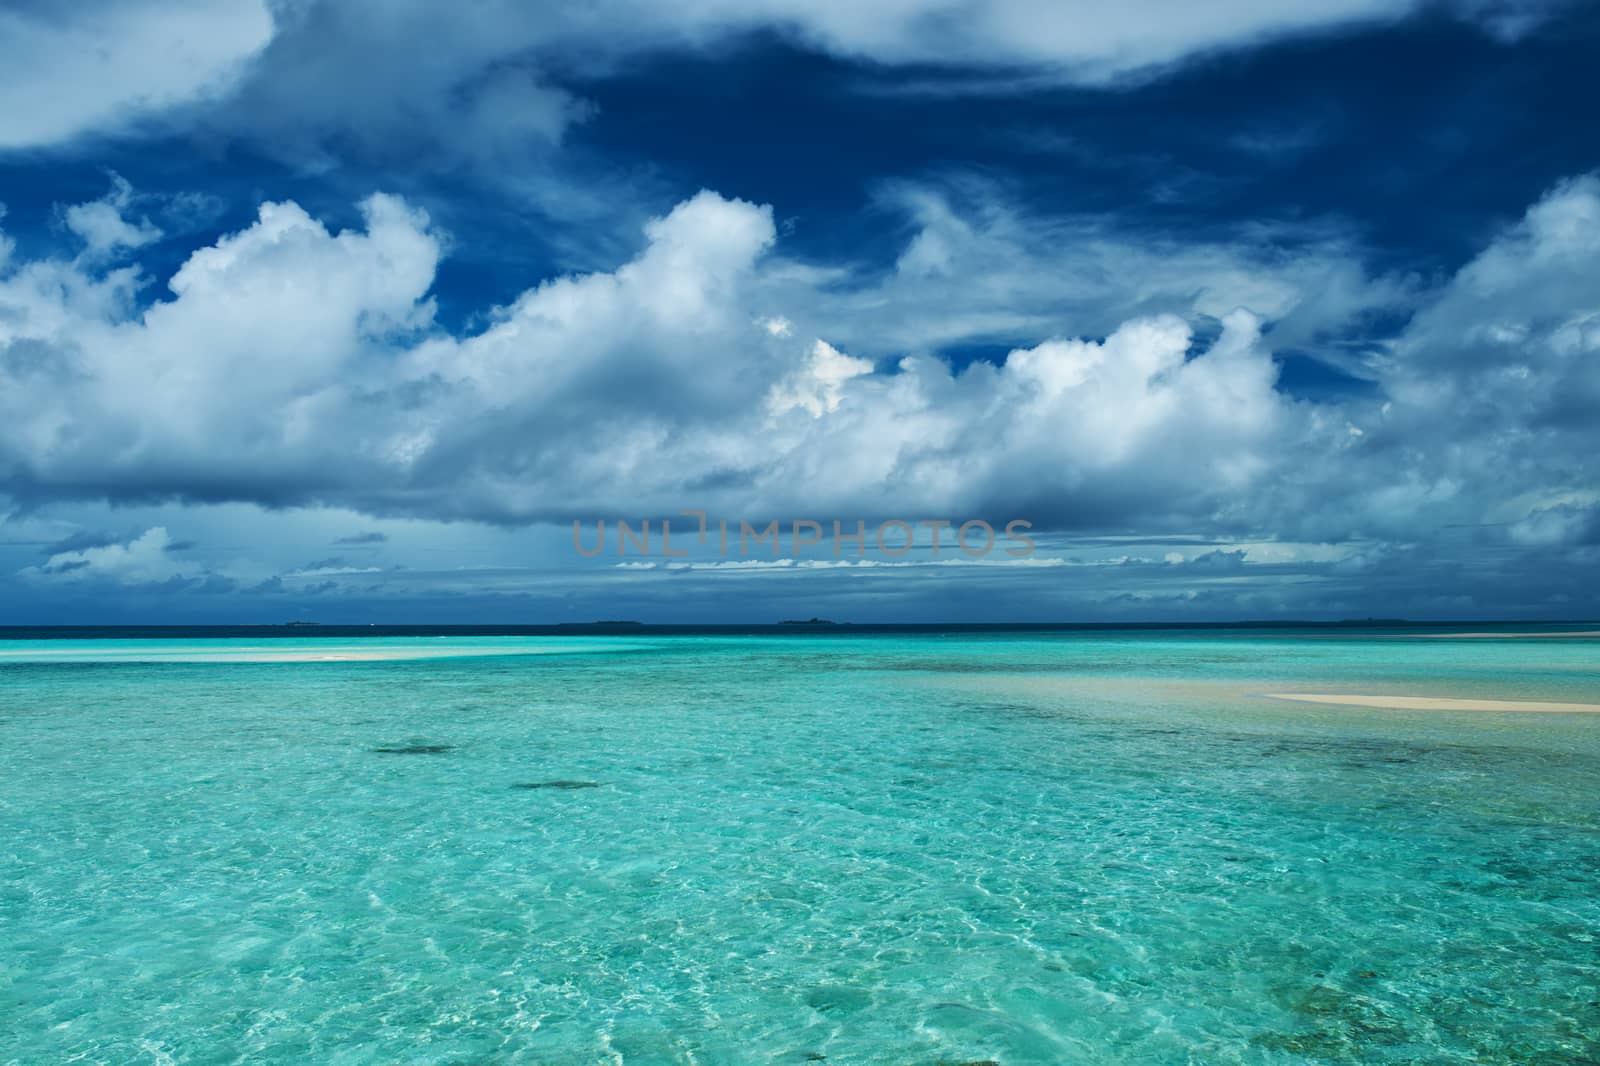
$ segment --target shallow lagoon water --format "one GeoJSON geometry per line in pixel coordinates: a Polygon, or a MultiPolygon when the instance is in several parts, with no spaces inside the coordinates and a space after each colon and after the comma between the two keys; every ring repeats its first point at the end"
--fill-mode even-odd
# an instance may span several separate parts
{"type": "Polygon", "coordinates": [[[1328,692],[1600,701],[1600,641],[1410,640],[1299,632],[527,639],[419,641],[430,657],[359,661],[208,661],[182,661],[181,642],[7,642],[0,649],[0,930],[0,1061],[438,1063],[972,1063],[1585,1063],[1600,1053],[1600,716],[1382,711],[1274,702],[1260,692],[1328,692]]]}

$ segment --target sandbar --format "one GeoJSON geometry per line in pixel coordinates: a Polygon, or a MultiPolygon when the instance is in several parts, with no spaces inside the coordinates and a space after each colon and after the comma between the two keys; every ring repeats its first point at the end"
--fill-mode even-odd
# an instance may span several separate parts
{"type": "Polygon", "coordinates": [[[1454,698],[1388,695],[1345,694],[1265,693],[1266,698],[1298,702],[1378,709],[1403,710],[1554,713],[1600,713],[1600,703],[1589,703],[1519,700],[1454,698]]]}
{"type": "Polygon", "coordinates": [[[1500,632],[1465,632],[1441,633],[1402,634],[1403,637],[1411,639],[1549,639],[1572,638],[1600,638],[1600,629],[1579,631],[1500,632]]]}
{"type": "Polygon", "coordinates": [[[613,651],[615,647],[588,645],[567,645],[554,643],[492,645],[459,643],[386,645],[364,647],[345,644],[314,646],[227,645],[209,646],[200,644],[103,647],[70,646],[63,648],[40,647],[30,642],[17,642],[22,646],[0,648],[0,663],[61,661],[74,662],[257,663],[342,662],[374,662],[490,656],[524,656],[580,652],[613,651]]]}

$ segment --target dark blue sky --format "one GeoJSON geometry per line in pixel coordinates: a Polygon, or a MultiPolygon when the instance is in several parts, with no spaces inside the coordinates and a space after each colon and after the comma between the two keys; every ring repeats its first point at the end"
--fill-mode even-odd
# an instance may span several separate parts
{"type": "Polygon", "coordinates": [[[558,621],[577,616],[759,621],[790,609],[860,618],[1576,617],[1594,612],[1600,509],[1592,457],[1600,361],[1600,197],[1592,83],[1600,10],[1584,3],[1316,2],[1290,16],[1232,3],[1175,21],[1154,10],[910,4],[878,17],[840,5],[670,8],[608,2],[581,16],[493,6],[446,21],[422,4],[219,8],[98,0],[75,12],[20,6],[0,47],[0,234],[0,394],[11,429],[0,431],[0,621],[456,620],[558,621]],[[1029,519],[1044,538],[1031,566],[940,566],[925,543],[899,568],[725,567],[576,557],[570,521],[663,516],[692,506],[749,519],[1029,519]]]}
{"type": "Polygon", "coordinates": [[[1031,213],[1108,215],[1129,231],[1224,241],[1258,225],[1338,226],[1377,267],[1437,274],[1457,268],[1556,182],[1600,164],[1593,107],[1593,64],[1600,51],[1600,8],[1555,5],[1549,19],[1511,45],[1437,9],[1397,24],[1320,34],[1190,61],[1171,73],[1107,87],[1056,84],[1025,67],[894,66],[830,56],[768,30],[742,34],[708,51],[655,50],[598,72],[559,68],[547,75],[593,106],[552,157],[521,161],[545,180],[625,188],[632,195],[576,225],[507,187],[504,171],[465,164],[438,144],[356,149],[315,170],[254,137],[179,126],[159,136],[111,134],[0,156],[9,234],[25,253],[49,251],[61,238],[54,207],[100,197],[111,169],[147,194],[203,193],[216,199],[185,232],[192,243],[163,242],[142,257],[156,278],[176,270],[193,246],[249,224],[261,199],[292,199],[335,226],[359,222],[353,202],[376,188],[401,193],[428,207],[457,238],[435,289],[457,317],[515,297],[534,279],[569,270],[605,268],[639,244],[635,219],[663,211],[702,188],[776,207],[789,254],[888,266],[912,227],[899,214],[876,207],[875,192],[888,182],[974,175],[997,184],[1031,213]]]}

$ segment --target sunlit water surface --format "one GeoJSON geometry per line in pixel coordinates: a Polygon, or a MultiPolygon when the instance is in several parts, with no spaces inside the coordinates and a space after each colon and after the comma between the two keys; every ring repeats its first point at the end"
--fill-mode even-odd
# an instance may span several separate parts
{"type": "Polygon", "coordinates": [[[264,662],[258,649],[316,647],[316,641],[208,643],[11,641],[0,652],[0,1062],[213,1063],[973,1063],[1595,1063],[1600,1047],[1600,715],[1384,712],[1274,703],[1260,692],[1309,691],[1600,701],[1600,641],[1359,639],[1335,632],[876,637],[566,638],[344,642],[414,659],[264,662]]]}

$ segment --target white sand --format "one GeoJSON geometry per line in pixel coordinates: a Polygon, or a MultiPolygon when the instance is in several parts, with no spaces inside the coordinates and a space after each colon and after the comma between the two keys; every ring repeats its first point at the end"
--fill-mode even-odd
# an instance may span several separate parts
{"type": "Polygon", "coordinates": [[[1600,630],[1580,631],[1516,632],[1471,632],[1404,634],[1405,637],[1412,639],[1541,639],[1564,638],[1600,638],[1600,630]]]}
{"type": "Polygon", "coordinates": [[[1400,710],[1565,713],[1600,713],[1600,704],[1541,701],[1447,698],[1432,697],[1350,694],[1294,694],[1268,693],[1263,695],[1271,699],[1352,707],[1400,710]]]}
{"type": "Polygon", "coordinates": [[[367,646],[344,644],[280,647],[265,645],[177,645],[127,646],[112,648],[75,647],[55,648],[38,646],[40,642],[17,642],[21,647],[0,648],[0,663],[56,661],[219,663],[370,662],[492,656],[539,655],[578,651],[609,651],[617,648],[590,645],[532,644],[491,645],[450,643],[367,646]]]}

